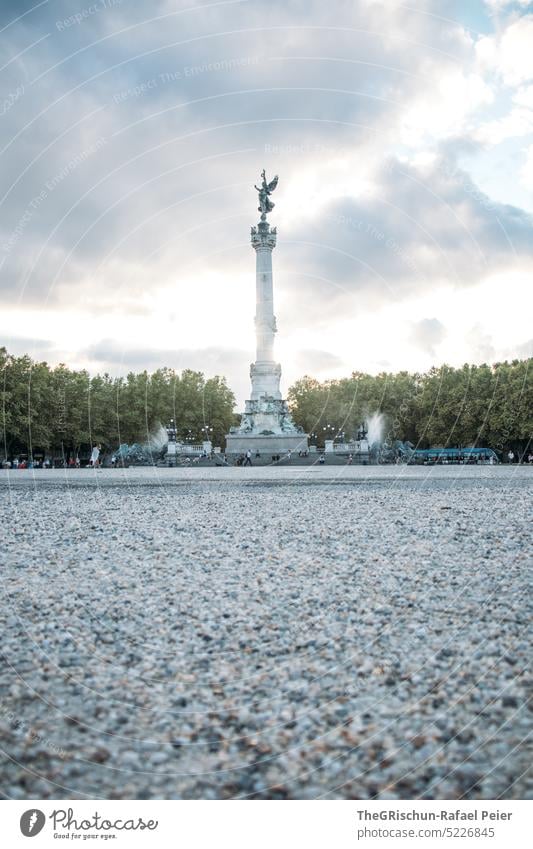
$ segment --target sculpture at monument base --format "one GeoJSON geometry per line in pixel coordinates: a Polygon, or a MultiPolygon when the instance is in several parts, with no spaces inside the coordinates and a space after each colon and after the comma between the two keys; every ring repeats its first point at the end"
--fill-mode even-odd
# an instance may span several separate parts
{"type": "Polygon", "coordinates": [[[251,452],[270,456],[308,450],[308,435],[297,427],[292,418],[286,401],[282,399],[280,388],[281,366],[274,359],[274,339],[277,328],[273,307],[272,252],[276,244],[277,236],[276,228],[271,228],[265,216],[275,207],[269,198],[279,182],[277,176],[268,184],[263,170],[261,188],[254,186],[259,193],[261,221],[251,229],[251,243],[256,253],[256,360],[250,367],[251,389],[250,399],[245,402],[245,409],[239,426],[232,429],[226,437],[226,453],[230,455],[251,452]]]}
{"type": "Polygon", "coordinates": [[[245,401],[245,410],[241,418],[240,426],[231,429],[226,438],[227,442],[226,453],[245,453],[250,449],[254,455],[258,451],[269,457],[275,454],[307,450],[307,435],[296,426],[290,414],[286,400],[276,399],[271,396],[265,395],[259,399],[245,401]]]}

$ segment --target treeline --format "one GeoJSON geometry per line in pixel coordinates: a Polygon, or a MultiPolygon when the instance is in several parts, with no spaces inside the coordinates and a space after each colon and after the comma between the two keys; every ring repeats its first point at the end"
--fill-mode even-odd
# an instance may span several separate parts
{"type": "Polygon", "coordinates": [[[513,449],[523,454],[529,447],[533,430],[533,385],[530,359],[495,364],[455,368],[445,365],[423,374],[401,372],[396,374],[382,373],[375,376],[357,372],[345,379],[320,382],[308,376],[300,380],[289,390],[289,401],[295,421],[309,433],[315,434],[319,445],[330,435],[345,432],[346,438],[353,436],[362,420],[377,412],[384,414],[384,437],[390,443],[395,440],[410,441],[419,447],[483,445],[502,451],[513,449]]]}
{"type": "MultiPolygon", "coordinates": [[[[107,452],[122,443],[147,442],[159,423],[165,426],[174,418],[178,439],[199,442],[208,437],[215,445],[224,446],[225,435],[238,420],[234,412],[235,398],[222,376],[206,379],[201,372],[185,370],[180,373],[168,368],[116,377],[107,374],[92,376],[85,370],[72,370],[63,365],[52,368],[45,362],[35,362],[28,356],[15,357],[0,347],[0,423],[2,439],[0,457],[43,452],[57,456],[82,454],[99,442],[107,452]]],[[[354,436],[361,422],[376,412],[384,415],[384,438],[388,442],[409,440],[418,447],[484,445],[503,452],[511,448],[522,455],[529,448],[533,430],[533,402],[532,359],[488,365],[432,368],[428,373],[382,373],[375,376],[358,372],[345,379],[321,382],[306,376],[291,386],[288,396],[293,418],[319,444],[344,432],[346,440],[354,436]]]]}
{"type": "Polygon", "coordinates": [[[63,365],[52,368],[45,362],[35,362],[28,356],[13,357],[4,348],[0,348],[0,423],[2,439],[0,454],[9,458],[21,454],[33,456],[40,452],[65,457],[86,453],[91,446],[100,443],[104,451],[112,450],[122,443],[146,442],[160,423],[165,426],[174,418],[178,439],[197,442],[209,437],[214,445],[222,445],[226,433],[235,422],[234,413],[235,397],[222,377],[205,378],[201,372],[186,370],[179,373],[165,367],[152,373],[131,373],[124,377],[112,377],[107,374],[91,377],[87,371],[70,369],[63,365]]]}

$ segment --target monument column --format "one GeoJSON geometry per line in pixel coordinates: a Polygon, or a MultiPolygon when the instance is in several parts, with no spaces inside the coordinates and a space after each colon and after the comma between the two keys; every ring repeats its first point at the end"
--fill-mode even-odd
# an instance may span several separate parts
{"type": "Polygon", "coordinates": [[[274,314],[273,301],[272,252],[276,244],[276,228],[270,229],[268,222],[260,222],[257,228],[252,228],[251,243],[256,252],[256,314],[255,318],[256,332],[256,362],[273,362],[274,335],[276,331],[276,322],[274,314]]]}
{"type": "Polygon", "coordinates": [[[265,455],[268,460],[287,452],[307,449],[307,435],[295,425],[286,400],[282,398],[280,387],[281,367],[274,359],[274,340],[277,329],[274,313],[273,290],[272,252],[276,244],[277,235],[275,227],[271,228],[266,216],[275,208],[270,198],[278,183],[277,176],[268,183],[263,169],[261,186],[254,186],[259,195],[259,211],[261,215],[259,223],[251,228],[251,243],[256,255],[256,312],[255,319],[256,341],[256,361],[250,366],[251,394],[246,401],[240,424],[230,430],[226,437],[226,451],[230,455],[253,453],[254,460],[265,455]]]}
{"type": "Polygon", "coordinates": [[[251,243],[256,253],[256,314],[255,318],[256,338],[256,362],[252,364],[250,374],[252,382],[251,400],[255,400],[267,395],[281,400],[280,382],[281,368],[274,360],[274,339],[277,328],[274,313],[273,294],[272,252],[276,244],[276,228],[271,228],[266,220],[262,220],[258,225],[251,230],[251,243]]]}

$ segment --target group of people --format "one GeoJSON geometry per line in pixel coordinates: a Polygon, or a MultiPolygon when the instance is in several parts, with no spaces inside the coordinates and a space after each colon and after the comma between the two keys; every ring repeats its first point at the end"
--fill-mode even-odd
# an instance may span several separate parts
{"type": "MultiPolygon", "coordinates": [[[[507,459],[509,463],[522,463],[526,460],[524,455],[521,459],[519,455],[515,455],[514,450],[510,449],[507,455],[507,459]]],[[[533,451],[529,451],[527,458],[527,463],[533,466],[533,451]]]]}
{"type": "MultiPolygon", "coordinates": [[[[242,454],[237,457],[235,461],[235,465],[240,466],[252,466],[252,452],[248,449],[245,454],[242,454]]],[[[256,451],[256,457],[260,457],[260,453],[256,451]]],[[[226,459],[225,455],[224,457],[225,461],[226,459]]]]}
{"type": "Polygon", "coordinates": [[[20,459],[16,456],[13,461],[5,460],[2,463],[2,467],[5,469],[21,470],[26,469],[35,469],[42,468],[47,469],[52,467],[52,463],[48,458],[42,459],[25,459],[27,458],[20,459]]]}
{"type": "MultiPolygon", "coordinates": [[[[245,453],[240,454],[235,461],[235,465],[240,466],[252,466],[252,452],[249,448],[245,453]]],[[[272,463],[280,462],[282,458],[282,454],[272,454],[271,459],[272,463]]],[[[290,462],[292,458],[292,450],[288,448],[286,455],[283,455],[285,459],[290,462]]],[[[260,460],[261,454],[258,448],[255,453],[255,458],[260,460]]],[[[307,453],[299,452],[299,456],[307,456],[307,453]]]]}
{"type": "MultiPolygon", "coordinates": [[[[0,461],[2,468],[7,469],[29,469],[39,468],[48,469],[58,465],[57,462],[52,463],[49,458],[37,459],[20,459],[16,456],[12,461],[8,460],[0,461]]],[[[92,449],[88,465],[88,468],[101,469],[101,445],[97,444],[92,449]]],[[[235,459],[235,465],[242,466],[252,466],[252,450],[248,450],[235,459]]],[[[66,468],[80,468],[80,458],[76,456],[59,462],[59,467],[66,468]]],[[[522,463],[526,462],[525,456],[519,457],[511,448],[506,455],[507,463],[522,463]]],[[[279,453],[271,456],[272,463],[279,463],[283,457],[279,453]]],[[[530,451],[527,456],[527,463],[533,466],[533,451],[530,451]]],[[[490,456],[487,461],[483,455],[481,458],[476,458],[476,462],[492,462],[494,458],[490,456]]],[[[322,452],[317,460],[321,466],[325,463],[325,456],[322,452]]],[[[289,463],[292,458],[292,452],[290,448],[284,457],[289,463]]],[[[114,454],[111,458],[111,467],[115,468],[118,460],[114,454]]],[[[309,453],[307,450],[298,452],[298,457],[307,457],[309,453]]],[[[349,454],[347,461],[348,466],[353,463],[353,455],[349,454]]],[[[259,450],[255,450],[255,458],[260,459],[261,455],[259,450]]],[[[226,455],[222,455],[225,463],[227,464],[226,455]]],[[[202,457],[208,457],[207,452],[202,457]]],[[[195,458],[196,462],[200,458],[195,458]]]]}
{"type": "Polygon", "coordinates": [[[79,457],[52,461],[48,458],[20,459],[17,457],[12,460],[5,460],[1,462],[2,468],[15,470],[32,469],[67,468],[80,468],[80,462],[79,457]]]}
{"type": "MultiPolygon", "coordinates": [[[[29,459],[16,457],[12,460],[8,460],[0,461],[2,468],[10,470],[35,469],[65,468],[78,469],[81,467],[79,456],[71,457],[67,460],[64,458],[52,461],[47,457],[41,458],[33,458],[29,459]]],[[[94,468],[100,468],[100,460],[101,444],[93,447],[88,466],[94,468]]],[[[112,466],[114,466],[116,459],[113,457],[111,461],[112,466]]]]}

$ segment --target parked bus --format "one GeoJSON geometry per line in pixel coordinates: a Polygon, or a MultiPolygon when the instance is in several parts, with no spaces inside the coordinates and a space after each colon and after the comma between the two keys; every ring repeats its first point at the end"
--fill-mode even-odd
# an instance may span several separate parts
{"type": "Polygon", "coordinates": [[[410,455],[407,461],[410,464],[422,464],[426,465],[441,464],[494,464],[499,462],[498,456],[493,449],[485,447],[470,447],[466,448],[443,448],[415,449],[410,455]]]}

